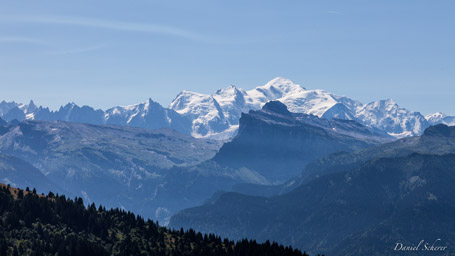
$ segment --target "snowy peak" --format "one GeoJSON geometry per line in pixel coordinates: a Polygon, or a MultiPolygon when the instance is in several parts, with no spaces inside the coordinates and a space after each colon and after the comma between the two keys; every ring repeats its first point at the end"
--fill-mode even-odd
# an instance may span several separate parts
{"type": "Polygon", "coordinates": [[[440,112],[436,112],[436,113],[425,116],[425,118],[428,122],[430,125],[434,125],[442,123],[443,124],[451,126],[455,126],[455,117],[453,116],[448,116],[445,114],[440,112]]]}
{"type": "Polygon", "coordinates": [[[158,104],[159,106],[159,104],[155,102],[150,98],[144,103],[144,109],[147,110],[148,110],[157,106],[158,104]]]}
{"type": "Polygon", "coordinates": [[[76,107],[77,105],[73,102],[69,103],[68,103],[64,106],[60,106],[59,112],[60,111],[70,111],[76,107]]]}
{"type": "Polygon", "coordinates": [[[369,103],[358,109],[356,116],[357,120],[360,120],[364,125],[382,130],[397,138],[419,135],[430,125],[425,118],[418,112],[414,112],[398,106],[393,100],[389,99],[390,100],[382,100],[369,103]]]}
{"type": "Polygon", "coordinates": [[[36,111],[37,107],[38,108],[33,101],[34,100],[30,100],[29,104],[27,105],[26,106],[26,113],[31,113],[35,111],[36,111]]]}
{"type": "Polygon", "coordinates": [[[289,95],[296,95],[304,92],[306,89],[288,79],[280,77],[277,77],[262,86],[259,86],[252,90],[247,91],[246,102],[257,108],[259,108],[261,104],[263,104],[268,101],[272,100],[276,100],[289,95]]]}
{"type": "Polygon", "coordinates": [[[447,115],[441,112],[437,112],[435,113],[426,115],[425,118],[430,122],[438,121],[446,117],[447,117],[447,115]]]}
{"type": "Polygon", "coordinates": [[[240,104],[244,104],[244,97],[247,93],[241,89],[239,89],[233,85],[231,85],[226,88],[217,90],[216,92],[212,94],[212,98],[213,96],[221,106],[228,105],[232,105],[235,103],[240,104]]]}
{"type": "Polygon", "coordinates": [[[223,89],[219,89],[213,93],[213,95],[224,96],[222,97],[227,97],[241,93],[239,89],[234,85],[229,85],[229,86],[223,89]]]}
{"type": "Polygon", "coordinates": [[[282,102],[287,105],[291,112],[311,114],[320,117],[329,109],[333,107],[338,102],[333,95],[323,90],[305,90],[301,91],[287,95],[279,99],[282,102]]]}
{"type": "Polygon", "coordinates": [[[397,111],[401,108],[391,99],[386,99],[388,100],[381,100],[373,102],[370,103],[365,106],[365,110],[366,109],[381,111],[397,111]]]}
{"type": "Polygon", "coordinates": [[[162,110],[163,108],[159,103],[155,102],[150,98],[147,101],[137,106],[136,111],[140,112],[144,112],[142,114],[143,117],[146,114],[155,110],[162,110]]]}
{"type": "Polygon", "coordinates": [[[125,106],[118,106],[107,110],[105,115],[106,119],[113,118],[111,117],[118,116],[127,116],[129,117],[127,121],[127,123],[131,122],[131,121],[135,116],[139,116],[144,117],[150,110],[154,109],[158,109],[163,108],[159,104],[155,102],[150,98],[146,101],[138,104],[125,106]]]}
{"type": "Polygon", "coordinates": [[[149,98],[148,100],[142,103],[134,105],[115,107],[107,110],[104,115],[104,123],[108,124],[123,125],[145,128],[151,129],[164,128],[171,128],[189,135],[190,133],[191,120],[179,114],[172,110],[163,107],[158,103],[149,98]]]}
{"type": "Polygon", "coordinates": [[[328,109],[326,110],[322,116],[322,118],[324,118],[328,120],[331,120],[335,118],[337,119],[350,120],[356,120],[355,115],[355,113],[345,105],[342,103],[338,102],[328,109]]]}
{"type": "Polygon", "coordinates": [[[212,111],[218,112],[220,108],[219,104],[213,96],[189,91],[183,91],[178,94],[176,98],[173,100],[169,106],[169,108],[183,115],[194,116],[198,116],[208,114],[217,114],[212,111]]]}
{"type": "Polygon", "coordinates": [[[282,95],[303,90],[307,90],[305,88],[300,85],[295,83],[291,80],[286,78],[280,77],[276,77],[264,85],[262,86],[257,87],[256,90],[258,89],[269,90],[274,90],[274,89],[279,91],[282,92],[282,95]]]}
{"type": "Polygon", "coordinates": [[[195,137],[210,137],[214,134],[218,135],[228,130],[230,126],[222,108],[215,98],[211,95],[202,94],[189,91],[182,91],[172,102],[169,107],[169,108],[186,117],[192,119],[191,135],[195,137]]]}

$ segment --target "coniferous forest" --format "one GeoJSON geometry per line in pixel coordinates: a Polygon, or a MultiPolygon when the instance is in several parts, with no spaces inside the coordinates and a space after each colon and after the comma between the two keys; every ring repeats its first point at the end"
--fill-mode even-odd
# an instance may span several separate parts
{"type": "Polygon", "coordinates": [[[94,203],[86,207],[81,198],[70,199],[62,195],[55,195],[51,192],[46,196],[38,194],[34,188],[31,192],[27,187],[25,191],[1,184],[0,192],[0,255],[136,255],[287,255],[298,256],[307,254],[296,249],[268,242],[261,243],[251,240],[232,241],[218,236],[198,233],[193,230],[172,230],[160,226],[155,222],[143,218],[132,213],[117,209],[106,209],[102,206],[96,207],[94,203]]]}

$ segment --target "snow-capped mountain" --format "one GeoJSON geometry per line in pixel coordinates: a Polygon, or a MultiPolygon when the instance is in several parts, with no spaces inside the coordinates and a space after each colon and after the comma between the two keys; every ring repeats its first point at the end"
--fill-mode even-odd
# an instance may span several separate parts
{"type": "Polygon", "coordinates": [[[239,121],[242,112],[246,113],[250,110],[259,110],[268,101],[277,100],[285,104],[291,112],[310,114],[330,120],[334,118],[349,120],[354,120],[366,126],[380,131],[384,131],[397,138],[421,134],[428,126],[440,123],[451,125],[455,125],[455,117],[437,113],[425,117],[419,113],[402,108],[392,100],[382,100],[365,104],[347,97],[333,94],[323,90],[309,90],[285,78],[277,77],[266,84],[247,91],[231,85],[224,89],[219,89],[211,95],[188,91],[183,91],[177,95],[168,108],[164,108],[159,104],[151,100],[135,105],[114,107],[105,111],[94,109],[88,106],[80,107],[71,102],[57,111],[51,111],[47,108],[37,107],[32,101],[28,104],[8,103],[4,101],[0,103],[0,117],[8,121],[15,119],[20,120],[59,120],[97,124],[111,124],[133,126],[152,129],[157,128],[171,128],[198,138],[210,138],[222,140],[231,139],[237,133],[239,121]]]}
{"type": "Polygon", "coordinates": [[[149,99],[148,101],[134,105],[126,106],[120,106],[109,109],[105,111],[99,109],[97,110],[89,106],[84,106],[80,107],[74,103],[69,103],[61,107],[56,111],[50,111],[49,108],[37,107],[32,101],[28,104],[20,104],[13,102],[8,103],[4,101],[0,103],[0,116],[7,121],[16,119],[20,121],[25,120],[33,120],[54,121],[58,120],[72,122],[94,124],[109,124],[138,127],[150,129],[165,128],[170,128],[186,134],[190,134],[191,128],[191,120],[181,115],[170,109],[164,108],[159,104],[149,99]]]}
{"type": "Polygon", "coordinates": [[[191,134],[195,137],[208,137],[214,135],[218,135],[228,130],[230,125],[224,113],[230,113],[227,111],[223,111],[220,105],[213,95],[206,95],[188,91],[183,91],[177,95],[169,107],[178,113],[191,119],[192,121],[192,130],[191,134]]]}
{"type": "Polygon", "coordinates": [[[7,102],[3,101],[1,102],[0,103],[0,117],[8,121],[15,119],[20,120],[26,119],[27,118],[27,114],[30,114],[36,111],[37,107],[32,100],[29,104],[23,104],[14,102],[7,102]]]}
{"type": "MultiPolygon", "coordinates": [[[[418,135],[429,126],[443,121],[430,122],[420,113],[401,108],[392,100],[382,100],[364,104],[358,101],[342,96],[335,95],[323,90],[308,90],[286,78],[277,77],[266,84],[247,91],[231,86],[225,89],[219,90],[211,95],[202,94],[186,91],[179,94],[169,107],[182,115],[187,116],[193,120],[192,135],[196,137],[208,137],[218,139],[225,139],[231,137],[236,131],[238,127],[238,121],[241,113],[259,109],[267,102],[271,100],[277,100],[285,104],[291,112],[310,114],[330,120],[334,118],[349,120],[354,120],[368,127],[384,131],[397,138],[418,135]]],[[[455,121],[455,117],[445,117],[446,123],[451,120],[455,121]]]]}
{"type": "Polygon", "coordinates": [[[419,135],[430,125],[425,118],[418,112],[413,112],[403,108],[400,108],[393,100],[389,99],[390,100],[383,100],[377,101],[364,105],[357,110],[356,117],[363,124],[369,127],[373,127],[385,131],[391,135],[398,138],[419,135]]]}
{"type": "Polygon", "coordinates": [[[146,102],[134,105],[120,107],[115,107],[107,110],[104,115],[104,123],[110,124],[139,127],[151,129],[166,128],[171,128],[189,135],[190,132],[191,122],[188,118],[184,117],[170,109],[164,108],[158,103],[149,98],[146,102]]]}
{"type": "MultiPolygon", "coordinates": [[[[220,89],[210,95],[203,94],[187,91],[181,92],[172,102],[168,107],[183,115],[193,119],[192,136],[199,137],[206,137],[218,139],[228,139],[234,136],[238,128],[238,123],[242,112],[247,112],[250,110],[259,110],[267,102],[273,100],[278,100],[287,105],[290,111],[300,113],[312,114],[320,116],[336,102],[330,96],[327,92],[320,90],[309,91],[288,79],[277,77],[266,84],[247,91],[235,87],[231,85],[224,89],[220,89]]],[[[345,97],[342,101],[349,101],[345,97]]]]}
{"type": "Polygon", "coordinates": [[[431,125],[439,124],[440,123],[445,124],[450,126],[454,126],[455,124],[455,117],[453,116],[448,116],[443,113],[439,112],[436,113],[427,115],[428,116],[425,116],[426,119],[429,123],[431,125]]]}

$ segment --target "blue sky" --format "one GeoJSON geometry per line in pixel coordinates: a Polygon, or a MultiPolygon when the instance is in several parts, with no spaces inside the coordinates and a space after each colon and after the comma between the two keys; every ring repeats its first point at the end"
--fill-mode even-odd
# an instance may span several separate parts
{"type": "Polygon", "coordinates": [[[0,100],[23,102],[33,99],[38,104],[56,108],[70,101],[105,109],[112,106],[132,104],[144,101],[150,97],[166,107],[181,89],[207,93],[232,84],[247,90],[263,84],[277,76],[287,77],[309,89],[322,89],[367,103],[374,100],[392,98],[401,106],[426,114],[439,111],[455,115],[455,1],[364,1],[147,1],[143,0],[127,1],[0,1],[0,100]]]}

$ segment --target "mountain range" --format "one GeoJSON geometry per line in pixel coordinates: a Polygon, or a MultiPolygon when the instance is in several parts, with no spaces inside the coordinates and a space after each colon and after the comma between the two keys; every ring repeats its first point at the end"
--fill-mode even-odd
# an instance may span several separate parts
{"type": "MultiPolygon", "coordinates": [[[[231,142],[225,143],[214,157],[199,164],[182,167],[174,167],[169,170],[155,192],[154,203],[161,206],[160,211],[171,215],[182,209],[199,205],[224,191],[231,191],[235,186],[256,187],[269,186],[289,180],[299,174],[307,163],[324,155],[338,151],[350,152],[394,140],[385,134],[376,134],[370,129],[364,127],[354,121],[336,120],[329,121],[310,115],[289,112],[284,104],[277,101],[271,101],[264,105],[263,109],[241,114],[239,132],[231,142]]],[[[170,220],[166,219],[166,223],[170,220]]]]}
{"type": "MultiPolygon", "coordinates": [[[[43,174],[47,181],[60,185],[74,195],[82,197],[88,202],[100,202],[109,207],[121,207],[157,219],[162,223],[167,223],[171,215],[182,209],[199,205],[203,203],[218,191],[231,191],[232,187],[242,183],[246,186],[278,184],[293,178],[300,173],[306,164],[327,154],[339,151],[350,152],[394,140],[385,133],[379,133],[354,121],[334,119],[328,120],[312,115],[289,112],[286,106],[278,101],[270,101],[260,110],[252,110],[241,115],[239,132],[231,142],[221,145],[220,141],[194,138],[168,128],[155,130],[131,127],[107,125],[97,125],[59,121],[25,121],[0,126],[0,153],[19,158],[31,164],[43,174]]],[[[20,177],[11,173],[4,173],[3,178],[12,183],[23,184],[20,177]]]]}
{"type": "Polygon", "coordinates": [[[15,119],[19,121],[26,120],[57,121],[58,120],[62,121],[95,124],[105,124],[129,126],[151,129],[166,128],[170,128],[186,134],[190,134],[191,124],[191,120],[179,114],[172,110],[164,108],[159,104],[149,99],[148,101],[136,105],[111,108],[105,111],[87,106],[80,107],[74,103],[69,103],[56,111],[51,111],[49,108],[37,107],[32,100],[29,104],[20,104],[13,102],[8,103],[4,101],[0,103],[0,117],[7,121],[10,121],[15,119]]]}
{"type": "Polygon", "coordinates": [[[455,180],[455,126],[455,118],[438,112],[427,116],[401,108],[390,99],[366,104],[321,90],[309,90],[287,79],[278,77],[264,85],[248,91],[231,86],[208,95],[187,91],[180,92],[166,109],[151,99],[136,105],[114,107],[105,111],[70,103],[55,111],[31,103],[25,104],[0,102],[0,182],[81,197],[88,203],[96,202],[153,218],[174,228],[194,228],[205,233],[214,233],[234,239],[251,238],[261,241],[272,240],[316,253],[332,255],[394,255],[393,246],[397,242],[411,245],[421,239],[428,241],[441,238],[444,245],[455,246],[455,237],[447,231],[455,228],[452,216],[455,212],[453,184],[455,180]]]}
{"type": "Polygon", "coordinates": [[[191,227],[202,232],[211,232],[234,239],[249,237],[260,241],[270,239],[299,248],[305,248],[311,252],[320,252],[329,255],[427,255],[433,254],[452,255],[455,244],[455,237],[452,231],[455,226],[453,216],[455,212],[455,192],[453,184],[455,180],[455,127],[438,125],[427,128],[422,136],[402,139],[351,153],[341,154],[334,154],[307,166],[302,172],[308,177],[298,187],[287,193],[271,197],[251,196],[232,192],[223,194],[201,206],[184,210],[173,216],[170,223],[170,227],[191,227]],[[407,246],[417,246],[421,240],[425,240],[418,251],[394,251],[398,243],[407,246]],[[423,251],[425,242],[431,246],[435,241],[437,246],[448,246],[445,252],[423,251]],[[310,176],[306,174],[311,169],[318,170],[318,175],[310,176]]]}
{"type": "Polygon", "coordinates": [[[354,120],[370,128],[377,129],[397,138],[419,135],[429,126],[441,123],[449,125],[455,125],[455,117],[437,113],[424,116],[418,112],[414,112],[400,107],[392,100],[382,100],[364,104],[344,96],[340,96],[321,90],[308,90],[288,79],[277,77],[266,84],[250,90],[243,90],[232,85],[216,91],[210,95],[187,91],[181,91],[166,109],[151,99],[143,103],[127,106],[117,106],[105,111],[86,106],[80,107],[72,102],[53,112],[48,108],[36,106],[32,100],[29,104],[22,104],[4,101],[0,103],[0,117],[8,121],[15,119],[21,121],[25,119],[50,121],[57,120],[95,124],[110,124],[132,126],[152,129],[159,128],[171,128],[191,136],[227,140],[233,138],[237,132],[241,113],[246,113],[250,110],[259,110],[268,101],[277,100],[285,104],[291,112],[310,114],[330,120],[333,118],[349,120],[354,120]]]}

